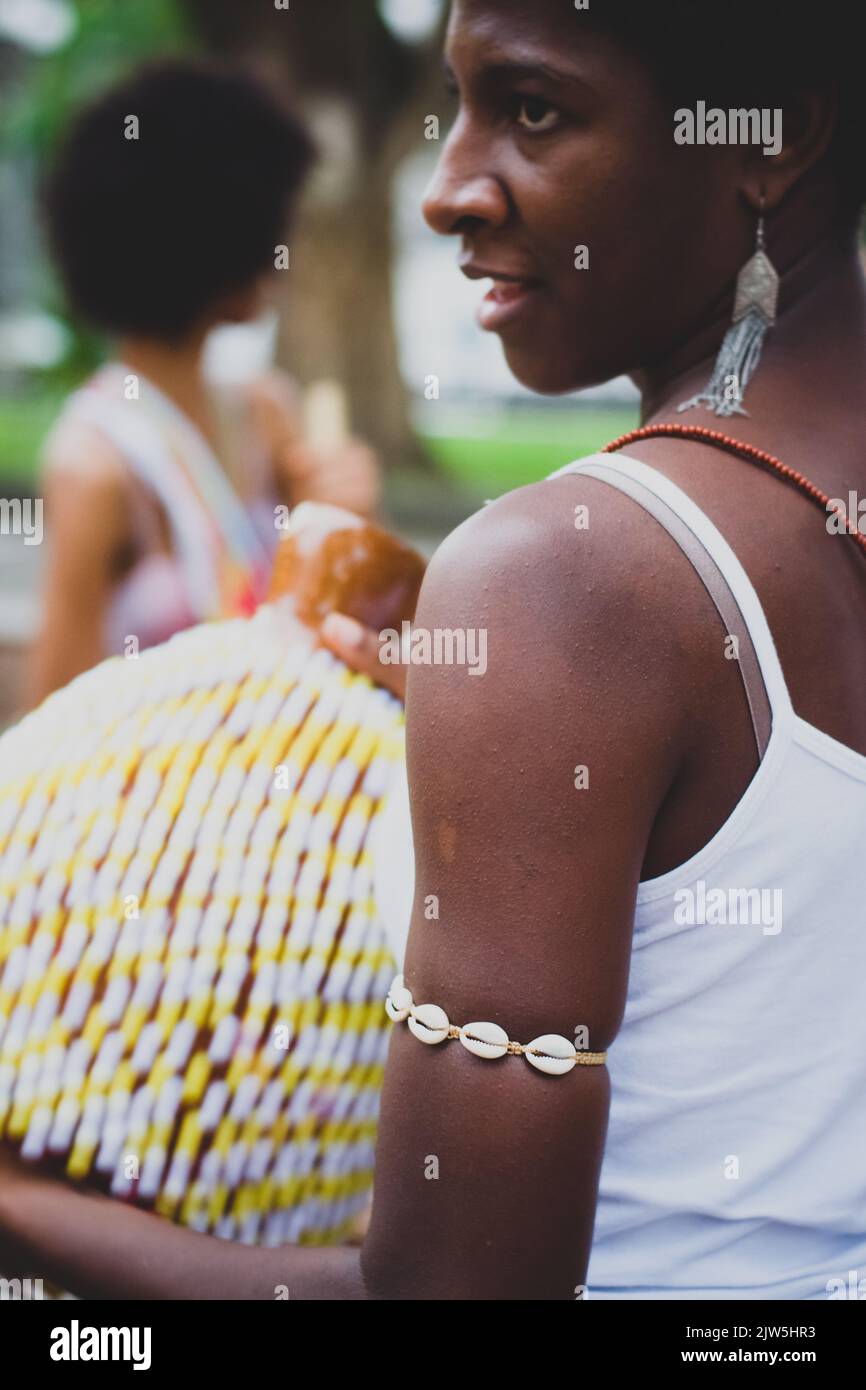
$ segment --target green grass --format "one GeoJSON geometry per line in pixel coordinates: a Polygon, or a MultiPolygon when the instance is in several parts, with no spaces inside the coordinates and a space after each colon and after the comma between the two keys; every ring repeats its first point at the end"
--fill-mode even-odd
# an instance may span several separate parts
{"type": "MultiPolygon", "coordinates": [[[[603,408],[580,406],[570,409],[538,405],[491,417],[486,431],[483,411],[479,410],[478,433],[425,437],[425,442],[444,475],[469,492],[493,497],[541,478],[575,458],[592,452],[637,423],[637,413],[627,408],[603,408]]],[[[35,478],[40,447],[62,404],[62,396],[43,392],[23,395],[18,398],[0,397],[0,482],[27,483],[35,478]]]]}
{"type": "Polygon", "coordinates": [[[488,436],[427,436],[425,442],[431,454],[446,475],[470,490],[494,496],[542,478],[574,459],[593,452],[638,423],[636,409],[581,407],[566,412],[559,408],[546,412],[542,406],[496,419],[488,436]]]}
{"type": "Polygon", "coordinates": [[[35,480],[40,448],[47,432],[59,413],[63,397],[43,393],[22,395],[16,398],[0,397],[0,483],[26,484],[35,480]]]}

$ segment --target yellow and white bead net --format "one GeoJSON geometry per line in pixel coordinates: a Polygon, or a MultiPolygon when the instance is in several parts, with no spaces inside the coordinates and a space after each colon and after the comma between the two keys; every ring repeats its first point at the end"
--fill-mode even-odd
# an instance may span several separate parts
{"type": "Polygon", "coordinates": [[[394,969],[372,898],[371,830],[403,748],[402,706],[326,653],[287,640],[275,609],[266,606],[253,617],[195,628],[134,659],[113,658],[56,693],[0,739],[0,1134],[19,1142],[25,1156],[62,1155],[69,1176],[105,1182],[112,1192],[200,1230],[253,1243],[328,1243],[345,1239],[368,1193],[388,1023],[382,1002],[394,969]]]}

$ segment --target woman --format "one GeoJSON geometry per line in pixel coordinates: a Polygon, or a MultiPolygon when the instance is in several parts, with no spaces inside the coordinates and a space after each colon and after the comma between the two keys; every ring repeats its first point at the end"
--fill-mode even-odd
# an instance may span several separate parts
{"type": "MultiPolygon", "coordinates": [[[[8,1170],[0,1191],[3,1224],[27,1255],[83,1292],[266,1298],[282,1283],[297,1297],[515,1299],[619,1298],[824,1299],[835,1277],[866,1262],[866,1080],[862,828],[866,811],[866,579],[860,547],[796,487],[706,438],[651,438],[493,503],[449,538],[428,570],[416,620],[419,629],[486,629],[488,678],[473,681],[460,666],[413,666],[408,689],[408,756],[417,885],[403,982],[391,989],[395,1028],[383,1096],[372,1225],[361,1253],[221,1250],[134,1213],[100,1213],[97,1203],[8,1170]],[[531,1065],[506,1054],[492,1023],[514,1044],[538,1040],[531,1065]],[[447,1022],[481,1020],[455,1045],[447,1022]]],[[[465,273],[495,280],[482,313],[522,383],[553,394],[630,371],[642,389],[645,422],[702,425],[776,455],[832,499],[865,492],[866,300],[855,235],[865,180],[853,156],[861,136],[851,36],[843,7],[765,6],[730,4],[710,43],[691,5],[595,5],[456,0],[446,53],[461,105],[425,209],[436,230],[461,237],[465,273]],[[782,109],[785,139],[772,157],[755,145],[678,144],[675,111],[695,103],[782,109]],[[736,280],[754,253],[763,210],[768,255],[782,279],[777,319],[768,333],[749,309],[732,329],[736,280]],[[737,361],[741,379],[705,393],[717,361],[737,361]]]]}
{"type": "Polygon", "coordinates": [[[44,619],[31,655],[30,696],[33,703],[107,655],[144,649],[201,620],[252,611],[265,592],[277,538],[274,507],[308,498],[341,503],[366,514],[377,504],[377,469],[370,451],[355,443],[321,456],[304,442],[294,387],[279,371],[230,389],[212,387],[205,374],[205,348],[214,327],[253,320],[262,312],[286,236],[287,220],[311,163],[312,149],[304,129],[260,84],[244,74],[182,59],[145,66],[78,115],[49,176],[46,207],[52,249],[71,303],[80,316],[112,338],[112,360],[72,395],[45,446],[42,475],[52,545],[44,581],[44,619]]]}

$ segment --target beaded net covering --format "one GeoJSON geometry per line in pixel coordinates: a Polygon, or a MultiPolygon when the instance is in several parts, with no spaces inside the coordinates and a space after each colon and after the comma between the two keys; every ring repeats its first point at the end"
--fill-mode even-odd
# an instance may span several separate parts
{"type": "Polygon", "coordinates": [[[112,658],[56,693],[0,738],[0,1133],[33,1159],[59,1155],[67,1172],[197,1229],[248,1242],[330,1243],[344,1239],[367,1199],[388,1025],[382,1002],[394,971],[372,898],[371,834],[393,771],[403,756],[403,706],[322,650],[288,638],[279,610],[267,605],[252,618],[197,627],[134,659],[112,658]]]}

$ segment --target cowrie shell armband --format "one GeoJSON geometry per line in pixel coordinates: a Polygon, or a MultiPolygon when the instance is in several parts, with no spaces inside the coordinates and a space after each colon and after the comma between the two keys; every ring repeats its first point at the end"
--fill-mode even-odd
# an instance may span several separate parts
{"type": "Polygon", "coordinates": [[[523,1055],[528,1063],[539,1072],[554,1076],[564,1075],[579,1065],[604,1065],[608,1054],[576,1050],[572,1041],[561,1035],[551,1034],[543,1035],[524,1045],[511,1041],[503,1028],[491,1022],[479,1021],[458,1027],[451,1024],[444,1010],[434,1004],[416,1005],[401,973],[392,982],[385,1003],[386,1013],[396,1023],[406,1021],[412,1034],[425,1044],[436,1045],[447,1040],[458,1039],[471,1054],[483,1059],[496,1060],[508,1054],[523,1055]]]}

